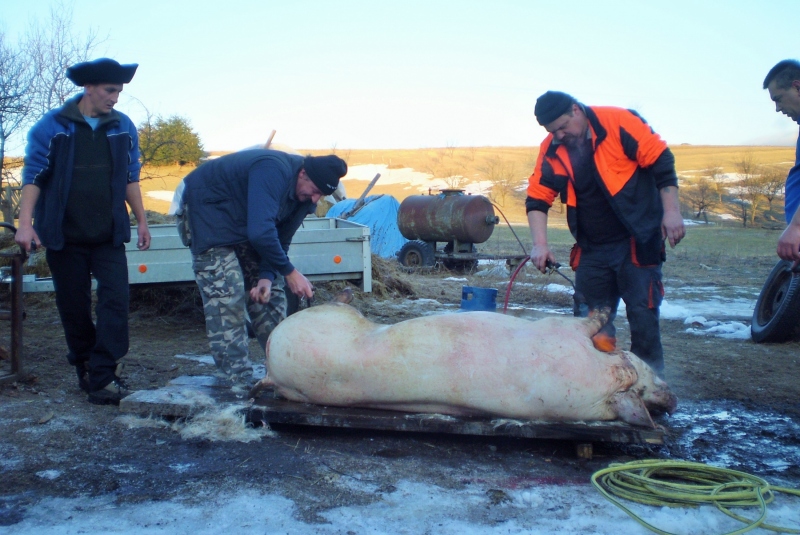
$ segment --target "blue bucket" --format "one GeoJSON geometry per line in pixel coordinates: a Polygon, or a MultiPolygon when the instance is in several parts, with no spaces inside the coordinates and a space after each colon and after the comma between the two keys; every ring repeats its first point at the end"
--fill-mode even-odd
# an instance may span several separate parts
{"type": "Polygon", "coordinates": [[[467,286],[462,286],[462,293],[461,310],[470,311],[496,311],[496,299],[498,290],[493,288],[483,288],[467,286]]]}

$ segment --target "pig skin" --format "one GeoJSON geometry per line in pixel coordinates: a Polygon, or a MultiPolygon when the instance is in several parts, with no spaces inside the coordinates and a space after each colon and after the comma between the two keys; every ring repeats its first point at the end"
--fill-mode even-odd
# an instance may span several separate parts
{"type": "Polygon", "coordinates": [[[417,318],[392,325],[375,324],[362,316],[355,308],[339,302],[312,307],[289,317],[272,332],[266,347],[268,375],[255,386],[252,395],[269,386],[289,400],[323,405],[372,408],[464,416],[486,416],[557,422],[620,420],[636,425],[654,427],[649,410],[672,413],[678,402],[668,387],[643,361],[628,351],[602,352],[594,348],[591,338],[603,325],[608,315],[601,313],[585,319],[560,317],[531,321],[491,312],[454,313],[417,318]]]}

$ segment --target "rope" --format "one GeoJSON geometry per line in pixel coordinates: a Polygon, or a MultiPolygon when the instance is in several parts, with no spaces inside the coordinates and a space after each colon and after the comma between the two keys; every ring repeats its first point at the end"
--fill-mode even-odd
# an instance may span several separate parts
{"type": "Polygon", "coordinates": [[[725,514],[745,524],[743,528],[729,532],[723,535],[738,535],[759,527],[775,532],[799,534],[800,530],[775,526],[766,523],[767,505],[773,501],[775,492],[787,493],[800,497],[800,490],[773,486],[762,479],[739,471],[708,466],[704,464],[684,461],[665,461],[649,459],[621,464],[616,463],[593,474],[591,480],[594,487],[605,497],[646,528],[661,535],[676,535],[652,526],[639,517],[624,505],[617,497],[647,505],[676,507],[712,504],[725,514]],[[754,521],[732,512],[731,507],[759,507],[759,517],[754,521]]]}

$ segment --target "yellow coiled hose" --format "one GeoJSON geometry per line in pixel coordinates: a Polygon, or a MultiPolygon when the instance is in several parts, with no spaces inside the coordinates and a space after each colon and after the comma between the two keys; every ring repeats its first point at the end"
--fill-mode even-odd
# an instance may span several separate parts
{"type": "Polygon", "coordinates": [[[781,533],[800,533],[798,529],[785,528],[766,524],[767,505],[774,500],[774,493],[779,492],[791,494],[800,497],[800,490],[773,486],[762,479],[742,472],[685,461],[667,461],[651,459],[612,465],[593,474],[591,480],[594,487],[604,496],[643,526],[661,535],[675,535],[652,526],[628,509],[618,498],[622,498],[647,505],[679,507],[712,504],[725,514],[745,524],[743,528],[723,534],[730,535],[745,533],[758,527],[781,533]],[[750,520],[731,511],[731,507],[758,507],[761,513],[756,520],[750,520]]]}

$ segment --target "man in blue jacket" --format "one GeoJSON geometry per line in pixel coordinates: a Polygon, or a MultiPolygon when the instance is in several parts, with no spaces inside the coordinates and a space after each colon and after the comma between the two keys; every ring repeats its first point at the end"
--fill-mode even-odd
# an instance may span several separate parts
{"type": "MultiPolygon", "coordinates": [[[[777,253],[780,258],[787,261],[793,262],[793,267],[797,267],[800,262],[800,194],[800,136],[799,134],[796,149],[796,162],[789,172],[785,184],[785,216],[788,226],[780,236],[777,247],[777,253]]],[[[763,88],[768,90],[770,97],[776,106],[776,112],[780,112],[786,115],[796,123],[800,123],[800,63],[796,60],[783,60],[777,64],[769,71],[763,83],[763,88]]]]}
{"type": "Polygon", "coordinates": [[[235,385],[246,385],[252,382],[252,365],[249,358],[246,311],[262,349],[273,329],[286,315],[285,285],[298,297],[313,298],[313,289],[308,279],[293,266],[288,256],[291,240],[307,215],[313,213],[320,198],[332,194],[347,171],[346,162],[335,155],[304,157],[266,149],[254,149],[229,154],[201,165],[186,177],[176,192],[180,228],[185,223],[183,235],[192,252],[195,275],[202,297],[211,352],[220,371],[235,385]]]}
{"type": "Polygon", "coordinates": [[[138,65],[121,65],[113,59],[102,58],[70,66],[65,75],[84,91],[45,115],[30,130],[24,159],[22,196],[16,242],[27,251],[38,245],[46,246],[46,258],[53,278],[56,300],[68,348],[67,361],[75,367],[80,388],[87,392],[89,401],[98,404],[116,404],[129,392],[121,377],[120,359],[128,352],[129,289],[125,243],[131,239],[130,220],[126,204],[130,205],[138,224],[138,248],[149,249],[150,239],[138,181],[140,172],[138,137],[135,126],[127,116],[113,109],[124,84],[131,82],[138,65]],[[91,275],[97,280],[96,325],[92,319],[91,275]]]}

